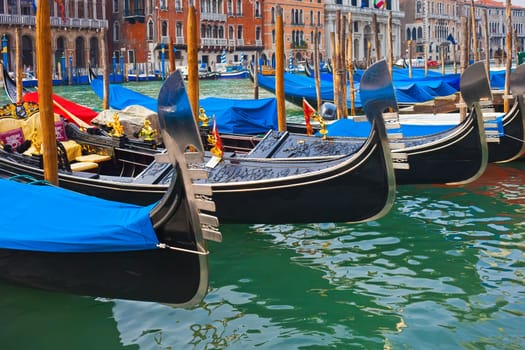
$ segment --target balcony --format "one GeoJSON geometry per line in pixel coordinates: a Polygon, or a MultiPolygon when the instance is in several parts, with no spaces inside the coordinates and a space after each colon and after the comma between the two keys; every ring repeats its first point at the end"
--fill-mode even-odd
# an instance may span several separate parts
{"type": "MultiPolygon", "coordinates": [[[[66,18],[65,21],[59,17],[50,17],[50,23],[51,27],[62,28],[97,29],[108,28],[108,21],[100,19],[66,18]]],[[[0,14],[0,24],[19,26],[35,26],[36,20],[35,16],[20,15],[16,15],[0,14]]]]}
{"type": "Polygon", "coordinates": [[[137,22],[144,23],[145,16],[144,11],[144,9],[132,9],[134,10],[129,9],[125,9],[124,14],[124,20],[133,23],[137,22]]]}
{"type": "Polygon", "coordinates": [[[201,37],[200,40],[201,46],[212,47],[225,47],[227,43],[227,39],[217,38],[205,38],[201,37]]]}
{"type": "Polygon", "coordinates": [[[301,43],[292,43],[290,44],[290,48],[295,49],[306,49],[308,48],[308,44],[304,41],[299,42],[301,43]]]}
{"type": "MultiPolygon", "coordinates": [[[[330,13],[334,14],[338,10],[345,12],[351,12],[355,16],[370,16],[375,13],[375,14],[386,17],[389,11],[379,9],[371,8],[362,8],[358,6],[355,6],[343,4],[336,4],[336,0],[325,0],[324,5],[325,3],[325,14],[330,13]]],[[[400,19],[405,17],[404,12],[398,11],[391,11],[393,19],[400,19]]]]}
{"type": "Polygon", "coordinates": [[[200,15],[200,20],[212,21],[225,22],[226,22],[226,16],[225,14],[217,13],[202,12],[200,15]]]}

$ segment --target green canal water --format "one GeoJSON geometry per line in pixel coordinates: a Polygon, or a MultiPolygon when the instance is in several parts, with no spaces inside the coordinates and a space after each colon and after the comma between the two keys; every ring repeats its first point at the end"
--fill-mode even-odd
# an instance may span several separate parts
{"type": "MultiPolygon", "coordinates": [[[[388,215],[378,220],[360,224],[329,223],[298,225],[222,225],[223,243],[209,243],[210,286],[208,294],[200,305],[191,309],[176,308],[161,304],[73,296],[36,290],[0,283],[0,350],[165,349],[523,349],[525,345],[525,161],[517,161],[503,165],[490,165],[483,177],[470,184],[458,187],[436,186],[405,186],[398,188],[395,205],[388,215]]],[[[248,81],[202,82],[201,96],[253,97],[248,81]]],[[[55,93],[96,108],[100,101],[85,87],[55,88],[55,93]]],[[[160,83],[128,83],[137,90],[156,96],[160,83]]],[[[331,198],[312,198],[312,212],[331,198]]],[[[299,108],[291,107],[289,113],[300,112],[299,108]]]]}

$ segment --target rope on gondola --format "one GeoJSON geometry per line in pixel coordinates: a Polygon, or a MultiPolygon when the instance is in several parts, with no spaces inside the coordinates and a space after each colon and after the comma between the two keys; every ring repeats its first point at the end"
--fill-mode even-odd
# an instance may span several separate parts
{"type": "Polygon", "coordinates": [[[170,246],[164,243],[161,243],[157,244],[157,247],[161,249],[167,249],[184,252],[192,254],[203,255],[209,255],[209,251],[207,250],[203,252],[194,250],[177,247],[170,246]]]}
{"type": "Polygon", "coordinates": [[[518,138],[517,137],[506,134],[503,134],[503,136],[507,137],[516,141],[523,142],[525,143],[525,140],[518,138]]]}

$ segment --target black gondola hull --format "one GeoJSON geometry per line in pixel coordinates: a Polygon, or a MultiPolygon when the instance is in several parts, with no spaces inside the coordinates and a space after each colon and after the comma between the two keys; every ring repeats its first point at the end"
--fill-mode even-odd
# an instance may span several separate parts
{"type": "Polygon", "coordinates": [[[480,129],[478,120],[471,114],[465,121],[450,131],[429,136],[402,139],[407,147],[401,151],[407,155],[409,169],[395,169],[396,183],[402,185],[411,184],[432,184],[467,183],[475,180],[482,174],[487,164],[487,146],[484,134],[480,129]]]}
{"type": "Polygon", "coordinates": [[[42,289],[81,295],[86,295],[111,298],[120,298],[136,300],[183,304],[191,300],[198,291],[200,284],[201,268],[198,255],[187,253],[176,252],[164,249],[103,253],[58,253],[25,251],[5,249],[0,249],[0,275],[2,280],[21,285],[42,289]]]}
{"type": "Polygon", "coordinates": [[[358,222],[381,216],[389,210],[394,200],[395,191],[391,185],[381,148],[376,146],[372,151],[356,161],[345,170],[310,176],[307,181],[290,179],[274,182],[268,186],[240,185],[233,192],[231,185],[213,184],[214,198],[217,204],[217,214],[223,222],[234,223],[250,222],[255,223],[284,223],[291,222],[292,217],[294,223],[331,222],[358,222]]]}
{"type": "Polygon", "coordinates": [[[499,142],[488,142],[489,162],[495,162],[500,163],[512,161],[520,157],[525,151],[525,119],[523,115],[525,112],[522,108],[523,104],[523,96],[518,96],[518,102],[516,102],[512,108],[503,118],[503,135],[499,137],[499,142]]]}

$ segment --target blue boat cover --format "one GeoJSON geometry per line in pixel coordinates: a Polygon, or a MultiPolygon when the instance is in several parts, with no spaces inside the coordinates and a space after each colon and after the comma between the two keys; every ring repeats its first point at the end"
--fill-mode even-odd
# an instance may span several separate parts
{"type": "Polygon", "coordinates": [[[215,115],[218,131],[222,133],[248,134],[252,134],[266,133],[269,129],[278,130],[277,113],[277,100],[274,98],[258,99],[259,100],[252,99],[248,100],[210,97],[200,100],[200,106],[204,108],[207,116],[211,118],[215,115]]]}
{"type": "MultiPolygon", "coordinates": [[[[109,84],[109,95],[110,107],[118,110],[122,110],[131,105],[139,105],[157,113],[157,99],[119,85],[109,84]]],[[[102,99],[104,98],[103,81],[102,79],[93,79],[91,82],[91,87],[98,97],[102,99]]]]}
{"type": "MultiPolygon", "coordinates": [[[[335,121],[327,126],[328,136],[353,137],[368,137],[371,129],[370,123],[366,122],[356,122],[351,119],[341,119],[335,121]]],[[[451,129],[457,125],[453,124],[426,124],[422,125],[418,124],[409,124],[403,123],[399,129],[389,129],[388,133],[402,133],[404,137],[413,137],[429,135],[445,131],[451,129]]],[[[486,130],[497,130],[500,136],[504,136],[503,121],[503,116],[496,117],[496,127],[486,127],[486,130]]]]}
{"type": "Polygon", "coordinates": [[[0,179],[0,189],[5,201],[0,218],[0,249],[9,249],[48,252],[110,252],[155,249],[158,241],[149,216],[150,211],[155,204],[145,207],[105,200],[49,185],[30,185],[4,179],[0,179]]]}
{"type": "MultiPolygon", "coordinates": [[[[427,72],[422,68],[412,68],[412,77],[409,77],[409,69],[405,68],[393,67],[392,74],[392,78],[398,102],[403,103],[412,103],[423,102],[431,100],[438,96],[447,96],[460,91],[460,74],[448,73],[444,74],[434,70],[427,70],[427,72]]],[[[310,81],[298,75],[285,76],[285,93],[287,96],[300,97],[304,97],[308,99],[316,99],[315,86],[315,82],[312,77],[307,77],[310,81]]],[[[333,101],[333,77],[332,73],[324,73],[320,75],[321,81],[321,97],[323,101],[333,101]]],[[[505,82],[505,70],[490,70],[490,84],[493,89],[503,89],[505,82]]],[[[259,74],[258,77],[260,85],[266,89],[272,91],[274,90],[275,82],[274,77],[266,77],[259,74]]],[[[359,102],[355,106],[360,108],[359,85],[360,79],[364,72],[362,69],[356,69],[353,74],[354,82],[354,86],[357,92],[356,100],[359,102]]]]}
{"type": "MultiPolygon", "coordinates": [[[[259,99],[246,99],[248,100],[209,97],[199,101],[201,107],[203,107],[209,118],[215,115],[219,132],[226,133],[234,133],[251,134],[266,133],[269,129],[278,129],[277,116],[277,102],[275,98],[259,99]]],[[[153,98],[123,86],[110,84],[110,106],[115,109],[120,110],[132,105],[140,105],[157,113],[157,100],[153,98]]],[[[103,98],[103,79],[93,79],[91,83],[91,87],[100,98],[103,98]]]]}

